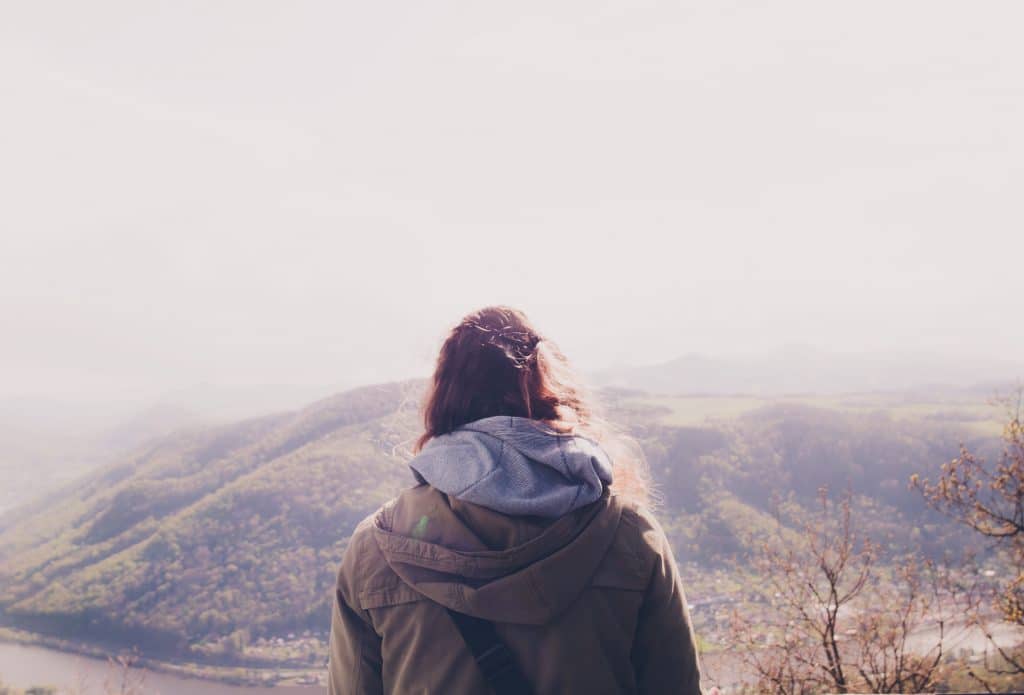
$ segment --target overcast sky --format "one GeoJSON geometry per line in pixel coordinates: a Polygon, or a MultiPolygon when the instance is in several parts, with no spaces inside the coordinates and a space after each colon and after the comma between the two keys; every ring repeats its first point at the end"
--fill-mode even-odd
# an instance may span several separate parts
{"type": "Polygon", "coordinates": [[[745,353],[796,342],[844,352],[891,349],[1003,358],[1023,352],[1024,323],[1021,319],[1024,199],[1024,4],[1017,2],[668,2],[545,0],[541,2],[131,2],[6,2],[0,10],[0,383],[7,397],[156,399],[204,384],[230,388],[290,385],[325,388],[425,373],[445,329],[469,309],[499,301],[521,306],[583,367],[660,361],[690,352],[745,353]]]}

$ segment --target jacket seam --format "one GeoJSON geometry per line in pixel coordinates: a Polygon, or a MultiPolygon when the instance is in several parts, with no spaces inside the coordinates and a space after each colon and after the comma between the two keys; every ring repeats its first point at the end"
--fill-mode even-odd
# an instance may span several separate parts
{"type": "Polygon", "coordinates": [[[548,601],[541,588],[535,579],[534,575],[536,571],[532,568],[526,572],[526,576],[528,580],[533,587],[539,600],[544,606],[546,610],[549,614],[555,611],[548,601]]]}
{"type": "MultiPolygon", "coordinates": [[[[354,673],[353,686],[354,690],[358,692],[362,679],[365,660],[364,653],[365,631],[365,625],[360,625],[358,630],[356,656],[358,663],[354,673]]],[[[357,620],[362,619],[357,616],[357,620]]]]}
{"type": "Polygon", "coordinates": [[[408,590],[400,589],[396,591],[374,592],[361,597],[365,604],[367,610],[389,607],[405,604],[420,602],[428,598],[412,589],[408,587],[408,590]]]}
{"type": "MultiPolygon", "coordinates": [[[[622,518],[630,524],[635,533],[642,536],[639,526],[637,512],[631,507],[623,507],[622,518]]],[[[625,547],[632,557],[639,575],[644,575],[645,565],[636,548],[634,543],[630,542],[625,544],[625,547]]]]}

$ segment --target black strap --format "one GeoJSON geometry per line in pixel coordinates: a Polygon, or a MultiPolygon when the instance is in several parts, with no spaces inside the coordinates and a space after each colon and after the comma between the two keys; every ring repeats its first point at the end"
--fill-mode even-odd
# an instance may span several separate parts
{"type": "Polygon", "coordinates": [[[533,691],[507,646],[500,640],[492,622],[449,609],[448,612],[470,650],[481,671],[484,678],[496,695],[530,695],[533,691]]]}

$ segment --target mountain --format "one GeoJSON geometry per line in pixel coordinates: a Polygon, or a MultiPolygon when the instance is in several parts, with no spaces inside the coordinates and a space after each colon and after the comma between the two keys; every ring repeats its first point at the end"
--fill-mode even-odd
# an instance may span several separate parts
{"type": "Polygon", "coordinates": [[[8,618],[30,629],[82,636],[99,634],[169,652],[182,652],[202,636],[220,633],[243,622],[255,632],[320,624],[328,591],[345,539],[356,522],[410,480],[394,449],[403,445],[414,414],[405,404],[412,386],[393,384],[356,390],[297,411],[166,437],[50,498],[0,535],[0,602],[8,618]]]}
{"type": "MultiPolygon", "coordinates": [[[[150,443],[26,509],[0,535],[0,617],[6,623],[40,633],[118,646],[135,645],[157,656],[263,664],[299,659],[313,665],[323,658],[333,582],[347,539],[357,522],[413,480],[405,464],[419,427],[417,409],[423,382],[403,382],[356,389],[293,411],[212,427],[185,429],[150,443]],[[312,635],[304,652],[268,646],[299,634],[312,635]]],[[[682,405],[636,392],[614,390],[604,393],[613,419],[623,424],[642,447],[661,500],[657,511],[698,595],[711,590],[699,583],[704,569],[740,559],[756,534],[770,527],[776,490],[796,504],[813,505],[818,486],[849,487],[860,497],[869,530],[887,542],[904,543],[923,524],[926,553],[942,549],[956,530],[929,515],[905,483],[912,472],[932,469],[955,453],[960,438],[979,446],[992,439],[953,411],[938,419],[897,417],[880,409],[812,407],[808,404],[755,402],[728,420],[683,422],[684,410],[716,407],[708,399],[682,405]]]]}
{"type": "Polygon", "coordinates": [[[79,478],[91,470],[122,455],[147,441],[158,438],[188,427],[198,427],[208,421],[183,407],[164,404],[152,406],[127,417],[84,413],[80,410],[58,405],[48,414],[42,402],[23,412],[10,412],[16,403],[6,403],[0,410],[0,478],[5,482],[0,494],[0,527],[6,526],[6,512],[21,504],[27,503],[79,478]]]}
{"type": "Polygon", "coordinates": [[[621,366],[600,371],[592,376],[599,385],[625,387],[660,393],[777,395],[807,393],[825,394],[885,391],[903,391],[925,387],[961,388],[1006,386],[1024,377],[1024,363],[1008,360],[953,359],[934,355],[906,353],[850,354],[832,353],[805,346],[790,346],[755,355],[731,357],[711,357],[698,354],[689,354],[668,362],[645,366],[621,366]]]}

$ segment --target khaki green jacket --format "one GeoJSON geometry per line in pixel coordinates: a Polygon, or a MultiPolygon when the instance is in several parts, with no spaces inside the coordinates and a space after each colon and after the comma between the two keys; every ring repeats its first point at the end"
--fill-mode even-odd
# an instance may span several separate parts
{"type": "Polygon", "coordinates": [[[537,693],[619,693],[698,694],[700,675],[694,637],[677,568],[664,533],[650,514],[606,492],[598,501],[553,521],[532,517],[513,517],[451,498],[425,484],[406,491],[361,523],[354,532],[341,563],[333,612],[329,667],[330,695],[382,693],[486,693],[491,692],[445,607],[494,622],[498,632],[537,693]]]}

